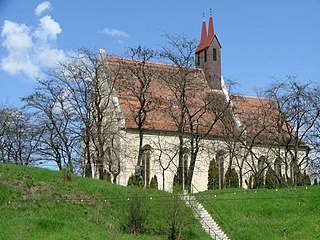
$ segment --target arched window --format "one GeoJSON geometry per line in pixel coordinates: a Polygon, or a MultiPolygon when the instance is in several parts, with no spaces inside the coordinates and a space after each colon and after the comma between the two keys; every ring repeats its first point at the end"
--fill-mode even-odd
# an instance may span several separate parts
{"type": "Polygon", "coordinates": [[[298,170],[297,162],[293,159],[290,163],[290,176],[294,184],[295,183],[297,182],[297,178],[298,170]]]}
{"type": "Polygon", "coordinates": [[[281,165],[282,161],[281,158],[278,157],[278,159],[277,157],[274,163],[274,169],[275,175],[276,175],[278,179],[280,179],[282,175],[281,170],[281,165]]]}
{"type": "Polygon", "coordinates": [[[222,189],[224,186],[224,162],[225,152],[223,150],[219,150],[216,155],[217,162],[216,162],[219,174],[219,189],[222,189]]]}
{"type": "Polygon", "coordinates": [[[150,145],[144,145],[142,149],[142,157],[141,161],[142,167],[141,165],[142,171],[142,175],[144,182],[144,187],[149,187],[150,179],[150,165],[151,153],[151,149],[152,149],[150,145]]]}
{"type": "Polygon", "coordinates": [[[254,181],[253,187],[255,188],[258,187],[258,188],[263,187],[265,183],[265,179],[264,172],[266,168],[266,161],[265,156],[260,156],[258,159],[258,168],[256,174],[255,172],[254,181]]]}

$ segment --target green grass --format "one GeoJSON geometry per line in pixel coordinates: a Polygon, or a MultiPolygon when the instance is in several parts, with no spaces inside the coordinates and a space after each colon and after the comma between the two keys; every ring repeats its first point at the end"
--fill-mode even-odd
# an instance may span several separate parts
{"type": "MultiPolygon", "coordinates": [[[[12,165],[0,164],[0,239],[21,239],[25,240],[32,239],[55,239],[121,239],[125,240],[136,239],[167,239],[167,233],[170,207],[174,204],[174,195],[156,190],[145,190],[134,187],[124,187],[97,180],[73,176],[71,180],[65,180],[63,172],[52,171],[44,169],[12,165]],[[137,235],[126,233],[126,218],[128,202],[134,200],[137,196],[143,198],[148,212],[145,233],[137,235]]],[[[208,235],[202,230],[200,225],[192,216],[191,209],[183,208],[183,212],[188,220],[183,231],[183,239],[210,239],[208,235]]]]}
{"type": "Polygon", "coordinates": [[[231,189],[207,191],[196,195],[197,199],[202,203],[215,219],[228,234],[231,239],[248,240],[252,239],[257,240],[269,240],[284,239],[284,234],[283,230],[286,229],[287,239],[300,239],[309,240],[320,239],[320,186],[281,189],[260,189],[247,191],[243,189],[231,189]]]}

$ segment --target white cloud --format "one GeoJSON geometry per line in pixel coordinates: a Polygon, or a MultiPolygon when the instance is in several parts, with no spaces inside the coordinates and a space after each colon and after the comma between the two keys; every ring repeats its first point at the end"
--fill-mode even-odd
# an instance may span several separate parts
{"type": "Polygon", "coordinates": [[[44,42],[55,40],[56,40],[58,33],[59,35],[62,31],[61,27],[60,29],[60,24],[52,19],[51,16],[45,16],[40,19],[40,22],[39,27],[35,32],[35,37],[44,42]]]}
{"type": "Polygon", "coordinates": [[[117,29],[113,29],[105,28],[104,29],[99,31],[101,33],[105,34],[109,36],[116,37],[129,37],[129,34],[128,34],[123,31],[117,29]]]}
{"type": "MultiPolygon", "coordinates": [[[[0,64],[0,68],[10,74],[14,75],[19,74],[23,74],[32,79],[41,76],[41,71],[45,68],[52,67],[59,62],[64,61],[65,57],[64,51],[55,47],[57,37],[62,31],[60,24],[51,18],[51,16],[45,16],[39,19],[39,24],[35,27],[11,21],[5,20],[1,33],[1,37],[3,38],[2,45],[8,52],[7,56],[2,57],[0,64]]],[[[41,10],[37,10],[41,4],[37,7],[36,12],[41,10]]]]}
{"type": "Polygon", "coordinates": [[[37,6],[35,10],[35,14],[36,16],[40,16],[41,14],[47,10],[51,11],[52,10],[52,6],[50,2],[48,1],[44,1],[46,2],[43,2],[37,6]]]}
{"type": "Polygon", "coordinates": [[[18,24],[14,22],[6,20],[5,19],[1,35],[1,36],[5,38],[5,39],[2,44],[5,47],[11,50],[17,50],[21,49],[30,48],[32,45],[32,39],[30,35],[30,28],[23,24],[18,24]]]}
{"type": "Polygon", "coordinates": [[[61,62],[65,60],[65,55],[63,51],[63,50],[55,48],[51,48],[48,46],[46,47],[38,48],[36,52],[35,51],[35,55],[37,58],[38,62],[39,62],[43,63],[41,64],[47,67],[52,67],[59,62],[61,62]]]}

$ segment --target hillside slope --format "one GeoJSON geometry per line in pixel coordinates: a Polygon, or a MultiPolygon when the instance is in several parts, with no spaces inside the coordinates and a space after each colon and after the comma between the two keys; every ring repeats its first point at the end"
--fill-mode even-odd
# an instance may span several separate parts
{"type": "Polygon", "coordinates": [[[180,199],[169,193],[151,189],[145,190],[134,187],[123,187],[98,180],[66,175],[66,173],[37,168],[12,165],[0,164],[0,239],[93,239],[167,239],[168,226],[172,217],[172,210],[179,208],[184,226],[182,234],[184,239],[210,239],[192,215],[191,210],[180,204],[180,199]],[[147,215],[144,234],[127,234],[127,224],[128,206],[131,201],[143,201],[144,210],[147,210],[147,215]]]}
{"type": "Polygon", "coordinates": [[[287,239],[298,239],[309,240],[320,239],[320,186],[304,186],[306,187],[275,189],[254,189],[250,190],[236,189],[212,190],[200,193],[196,195],[197,198],[211,214],[214,218],[228,234],[231,239],[244,240],[280,240],[284,239],[284,230],[286,230],[287,239]]]}

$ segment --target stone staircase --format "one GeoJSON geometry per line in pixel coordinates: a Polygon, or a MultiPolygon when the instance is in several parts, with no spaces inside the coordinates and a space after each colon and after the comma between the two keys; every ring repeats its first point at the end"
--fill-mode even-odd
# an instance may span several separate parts
{"type": "Polygon", "coordinates": [[[190,196],[189,194],[185,192],[182,197],[185,202],[187,206],[191,207],[194,211],[196,216],[199,220],[203,228],[212,238],[212,239],[223,240],[229,240],[228,236],[222,231],[218,225],[213,219],[206,209],[198,202],[194,196],[190,196]]]}

